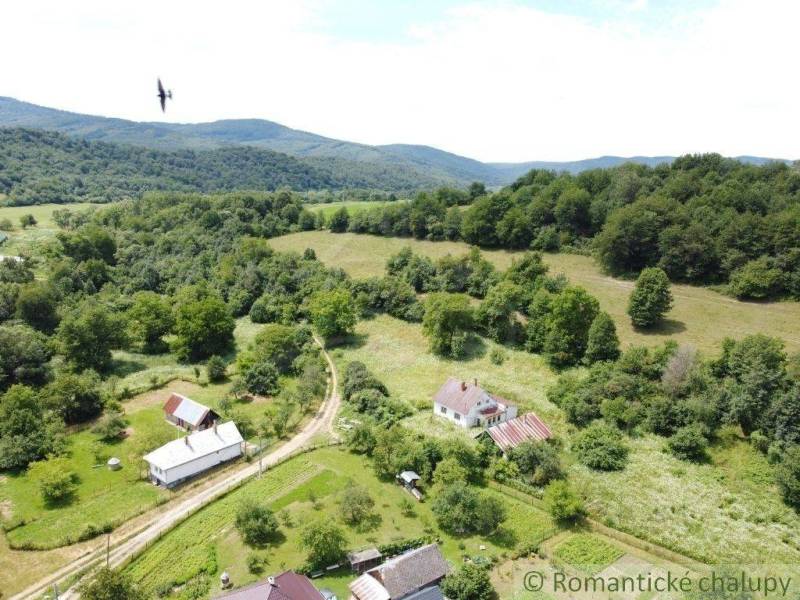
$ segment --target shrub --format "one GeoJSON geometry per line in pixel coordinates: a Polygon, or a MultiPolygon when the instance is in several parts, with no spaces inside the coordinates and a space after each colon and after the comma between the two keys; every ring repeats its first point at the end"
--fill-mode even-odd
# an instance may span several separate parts
{"type": "Polygon", "coordinates": [[[300,543],[302,547],[308,551],[308,563],[315,568],[322,568],[336,563],[344,556],[347,542],[344,531],[331,520],[320,520],[308,524],[301,533],[300,543]]]}
{"type": "Polygon", "coordinates": [[[226,364],[223,358],[218,355],[213,355],[208,360],[206,366],[206,370],[208,381],[213,382],[220,382],[224,380],[226,376],[226,364]]]}
{"type": "Polygon", "coordinates": [[[474,533],[491,534],[506,519],[506,509],[504,504],[493,496],[480,493],[463,482],[450,484],[438,494],[432,505],[432,510],[435,514],[440,527],[446,531],[457,534],[474,533]]]}
{"type": "Polygon", "coordinates": [[[280,390],[278,382],[279,378],[279,373],[277,367],[270,361],[265,360],[251,366],[244,374],[244,383],[247,390],[254,394],[263,396],[276,394],[280,390]]]}
{"type": "Polygon", "coordinates": [[[50,459],[33,463],[29,467],[29,475],[36,484],[45,503],[50,504],[62,502],[70,498],[77,487],[77,477],[69,461],[65,458],[50,458],[50,459]]]}
{"type": "Polygon", "coordinates": [[[246,562],[248,570],[251,574],[257,575],[263,572],[265,563],[265,559],[256,552],[252,552],[247,555],[246,562]]]}
{"type": "Polygon", "coordinates": [[[793,446],[784,453],[782,461],[776,471],[776,480],[782,496],[785,503],[800,512],[800,446],[793,446]]]}
{"type": "Polygon", "coordinates": [[[340,515],[344,522],[351,526],[363,523],[370,515],[374,506],[374,501],[364,486],[350,484],[343,492],[339,503],[340,515]]]}
{"type": "Polygon", "coordinates": [[[552,444],[545,441],[526,441],[513,448],[509,454],[510,461],[517,465],[519,472],[527,476],[531,482],[537,485],[544,485],[552,480],[563,477],[563,472],[556,447],[552,444]]]}
{"type": "Polygon", "coordinates": [[[585,516],[586,512],[583,503],[581,499],[566,480],[557,480],[550,483],[545,489],[543,501],[547,510],[556,521],[565,522],[573,521],[585,516]]]}
{"type": "Polygon", "coordinates": [[[782,291],[783,273],[775,264],[773,260],[765,255],[757,259],[752,260],[732,273],[729,282],[729,291],[739,299],[761,299],[773,296],[782,291]]]}
{"type": "Polygon", "coordinates": [[[98,436],[101,440],[108,441],[112,441],[121,438],[127,427],[127,423],[122,413],[115,411],[110,411],[105,414],[92,429],[92,433],[98,436]]]}
{"type": "Polygon", "coordinates": [[[110,569],[106,567],[100,569],[93,578],[80,586],[80,597],[84,600],[140,600],[143,596],[127,574],[121,571],[110,569]]]}
{"type": "Polygon", "coordinates": [[[579,460],[588,467],[598,470],[621,470],[626,466],[629,449],[624,441],[622,433],[617,429],[602,423],[594,423],[578,435],[572,447],[579,460]]]}
{"type": "Polygon", "coordinates": [[[503,364],[507,358],[507,354],[504,349],[498,347],[494,347],[489,354],[489,358],[492,363],[499,366],[503,364]]]}
{"type": "Polygon", "coordinates": [[[698,462],[702,462],[708,459],[707,453],[708,441],[705,436],[701,425],[697,424],[693,424],[678,429],[675,433],[669,440],[667,444],[669,451],[677,457],[683,460],[698,462]]]}
{"type": "Polygon", "coordinates": [[[488,570],[485,566],[481,566],[473,563],[466,563],[457,571],[446,576],[441,585],[443,594],[451,600],[492,600],[495,596],[495,591],[491,583],[488,570]]]}
{"type": "Polygon", "coordinates": [[[274,537],[278,530],[278,522],[271,510],[264,506],[253,501],[245,501],[239,507],[236,514],[235,525],[244,541],[249,545],[255,545],[259,546],[267,543],[274,537]]]}
{"type": "Polygon", "coordinates": [[[665,272],[658,268],[647,268],[642,270],[638,278],[634,289],[630,296],[628,308],[628,312],[634,325],[638,327],[650,327],[659,322],[672,306],[672,297],[669,280],[665,272]]]}

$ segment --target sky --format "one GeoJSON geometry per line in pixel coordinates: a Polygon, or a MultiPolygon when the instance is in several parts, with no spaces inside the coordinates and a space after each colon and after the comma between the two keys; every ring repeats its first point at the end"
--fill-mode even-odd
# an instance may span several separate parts
{"type": "Polygon", "coordinates": [[[573,160],[603,155],[668,155],[713,151],[732,156],[745,154],[800,159],[800,78],[798,74],[800,3],[795,0],[387,0],[185,1],[173,0],[3,0],[0,6],[1,95],[71,111],[138,120],[196,122],[232,118],[261,118],[331,137],[371,144],[402,143],[426,144],[484,161],[573,160]],[[158,75],[174,90],[174,101],[162,116],[154,92],[158,75]]]}

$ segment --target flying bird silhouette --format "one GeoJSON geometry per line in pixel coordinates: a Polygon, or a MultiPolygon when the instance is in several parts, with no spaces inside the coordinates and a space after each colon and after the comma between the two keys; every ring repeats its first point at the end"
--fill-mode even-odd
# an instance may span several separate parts
{"type": "Polygon", "coordinates": [[[165,90],[165,89],[159,77],[158,80],[158,95],[160,102],[162,112],[165,112],[166,104],[166,100],[169,98],[171,101],[172,97],[172,90],[165,90]]]}

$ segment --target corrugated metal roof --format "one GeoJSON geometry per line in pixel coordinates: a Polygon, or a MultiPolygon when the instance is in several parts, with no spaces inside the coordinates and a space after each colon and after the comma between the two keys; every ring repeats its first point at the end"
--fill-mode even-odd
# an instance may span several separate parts
{"type": "Polygon", "coordinates": [[[373,547],[361,551],[348,553],[348,558],[351,564],[355,564],[382,558],[382,553],[378,549],[373,547]]]}
{"type": "Polygon", "coordinates": [[[413,471],[404,471],[400,474],[400,478],[407,483],[412,483],[421,479],[417,473],[413,471]]]}
{"type": "Polygon", "coordinates": [[[164,408],[166,412],[187,423],[195,427],[200,425],[211,409],[189,398],[176,393],[173,393],[168,400],[164,408]]]}
{"type": "Polygon", "coordinates": [[[243,439],[234,422],[230,421],[219,425],[215,428],[211,428],[193,433],[183,438],[171,441],[143,457],[145,461],[163,470],[167,470],[243,442],[243,439]]]}
{"type": "Polygon", "coordinates": [[[528,440],[544,440],[552,437],[551,431],[537,415],[533,413],[529,413],[519,417],[503,422],[488,428],[487,431],[496,444],[504,451],[511,449],[528,440]]]}
{"type": "Polygon", "coordinates": [[[359,600],[392,600],[388,592],[378,580],[368,574],[363,574],[350,584],[349,587],[352,595],[359,600]]]}

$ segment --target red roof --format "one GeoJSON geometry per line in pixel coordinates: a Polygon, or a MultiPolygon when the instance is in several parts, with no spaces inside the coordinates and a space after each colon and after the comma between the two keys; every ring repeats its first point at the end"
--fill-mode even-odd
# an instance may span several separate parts
{"type": "Polygon", "coordinates": [[[544,440],[552,437],[552,432],[536,414],[532,413],[528,413],[519,417],[503,422],[488,428],[487,431],[496,444],[504,451],[511,449],[528,440],[544,440]]]}
{"type": "Polygon", "coordinates": [[[272,583],[268,580],[246,586],[218,597],[227,600],[324,600],[322,594],[318,591],[307,577],[291,571],[287,571],[275,577],[272,583]]]}
{"type": "Polygon", "coordinates": [[[164,412],[167,414],[172,415],[181,403],[184,397],[176,393],[172,393],[164,406],[164,412]]]}

